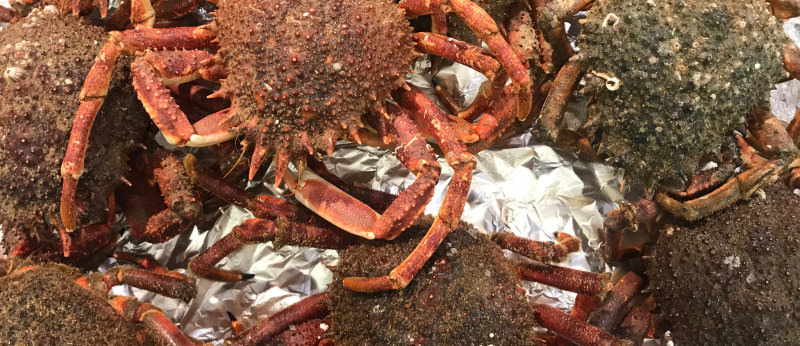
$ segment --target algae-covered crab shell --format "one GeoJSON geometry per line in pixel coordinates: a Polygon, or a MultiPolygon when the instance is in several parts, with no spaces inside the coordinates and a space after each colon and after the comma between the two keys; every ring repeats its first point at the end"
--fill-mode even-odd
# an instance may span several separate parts
{"type": "MultiPolygon", "coordinates": [[[[7,249],[14,250],[20,241],[34,238],[40,245],[55,244],[55,251],[60,253],[60,244],[55,229],[60,226],[58,210],[61,187],[59,170],[79,101],[79,94],[87,73],[106,36],[101,28],[89,26],[76,17],[59,15],[53,7],[42,10],[34,10],[31,15],[0,31],[0,71],[4,72],[0,84],[0,139],[4,143],[0,149],[0,223],[4,232],[4,243],[7,249]]],[[[109,197],[126,168],[126,154],[141,138],[147,125],[146,116],[130,85],[130,77],[124,68],[118,68],[109,91],[109,100],[98,117],[97,130],[87,155],[98,158],[88,165],[78,201],[81,212],[81,225],[106,224],[109,197]]]]}
{"type": "Polygon", "coordinates": [[[771,345],[800,343],[800,321],[797,310],[800,299],[800,275],[797,264],[800,259],[798,232],[800,228],[794,215],[800,206],[800,198],[778,182],[764,187],[765,194],[735,205],[695,223],[680,222],[667,223],[645,261],[652,291],[661,307],[664,329],[670,329],[677,345],[771,345]]]}
{"type": "Polygon", "coordinates": [[[765,102],[765,96],[775,82],[783,77],[781,48],[787,40],[775,18],[770,15],[765,1],[688,1],[669,0],[647,1],[621,0],[598,0],[588,13],[579,38],[581,65],[591,83],[598,85],[589,106],[588,116],[592,122],[589,134],[601,141],[599,153],[609,156],[608,162],[626,170],[626,175],[651,184],[679,176],[677,187],[687,177],[694,174],[701,156],[719,152],[724,140],[743,122],[743,117],[765,102]]]}

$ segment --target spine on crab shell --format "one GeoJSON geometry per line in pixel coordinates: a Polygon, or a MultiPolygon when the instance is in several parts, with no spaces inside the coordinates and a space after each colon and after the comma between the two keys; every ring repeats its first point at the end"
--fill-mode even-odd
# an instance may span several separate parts
{"type": "Polygon", "coordinates": [[[287,330],[290,326],[310,320],[324,317],[329,314],[327,303],[328,297],[328,293],[323,293],[307,297],[266,319],[260,321],[253,327],[234,339],[227,341],[228,344],[239,346],[266,344],[270,340],[281,333],[287,330]]]}

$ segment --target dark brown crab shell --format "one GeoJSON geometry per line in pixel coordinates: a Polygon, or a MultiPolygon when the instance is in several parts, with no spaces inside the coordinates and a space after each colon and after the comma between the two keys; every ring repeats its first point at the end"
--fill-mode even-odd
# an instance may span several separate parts
{"type": "Polygon", "coordinates": [[[698,169],[698,162],[705,154],[718,154],[723,143],[741,123],[745,116],[764,103],[766,94],[785,74],[782,69],[782,47],[786,37],[777,21],[769,14],[765,1],[668,1],[604,0],[595,3],[584,21],[579,39],[582,68],[586,71],[591,85],[598,85],[587,112],[592,124],[585,133],[599,142],[599,153],[608,157],[608,162],[626,170],[626,175],[648,184],[662,183],[668,179],[673,187],[679,187],[698,169]]]}
{"type": "Polygon", "coordinates": [[[74,282],[81,274],[77,269],[63,265],[50,263],[27,270],[15,272],[0,278],[0,320],[0,340],[9,344],[39,344],[62,345],[70,344],[125,345],[139,344],[136,337],[142,332],[140,327],[133,324],[118,313],[108,304],[106,296],[80,287],[74,282]]]}
{"type": "Polygon", "coordinates": [[[514,265],[504,257],[503,250],[487,237],[463,223],[446,238],[443,244],[404,290],[365,294],[348,290],[341,285],[343,277],[376,275],[390,270],[399,263],[414,249],[431,219],[423,216],[416,224],[392,242],[376,241],[352,247],[343,253],[341,263],[336,267],[333,284],[330,288],[331,334],[338,344],[460,344],[466,341],[472,344],[525,345],[539,345],[542,341],[537,337],[533,309],[526,297],[514,265]]]}
{"type": "Polygon", "coordinates": [[[305,152],[330,152],[338,139],[349,130],[353,131],[361,127],[361,116],[387,98],[392,90],[402,85],[403,77],[416,53],[411,38],[411,29],[402,12],[392,1],[343,0],[333,1],[308,0],[278,1],[229,1],[221,3],[215,21],[220,49],[218,55],[228,70],[228,76],[222,83],[223,92],[231,97],[239,124],[247,124],[244,135],[247,140],[272,152],[296,157],[305,152]]]}
{"type": "Polygon", "coordinates": [[[660,307],[664,328],[670,329],[677,344],[696,345],[800,344],[800,318],[796,308],[800,302],[800,270],[797,264],[800,259],[800,227],[795,216],[800,206],[800,198],[780,182],[764,186],[764,195],[755,194],[750,200],[740,202],[700,221],[692,223],[675,222],[664,228],[645,259],[650,286],[660,307]]]}
{"type": "MultiPolygon", "coordinates": [[[[0,149],[0,220],[4,233],[4,243],[8,249],[14,248],[16,242],[24,238],[33,237],[45,242],[57,243],[58,237],[54,230],[59,224],[58,209],[61,189],[60,168],[72,125],[79,103],[79,93],[85,77],[107,36],[102,29],[85,24],[83,20],[72,16],[60,16],[52,6],[42,10],[35,10],[26,18],[0,31],[0,71],[4,72],[0,84],[0,136],[4,144],[0,149]]],[[[112,81],[108,100],[100,112],[87,154],[86,172],[79,188],[78,201],[82,225],[105,223],[109,196],[125,171],[127,153],[143,138],[147,125],[144,110],[136,98],[130,83],[130,74],[121,63],[112,81]]]]}

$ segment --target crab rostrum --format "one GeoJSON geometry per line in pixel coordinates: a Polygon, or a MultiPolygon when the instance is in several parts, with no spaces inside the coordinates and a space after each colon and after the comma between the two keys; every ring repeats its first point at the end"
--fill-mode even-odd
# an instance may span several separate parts
{"type": "Polygon", "coordinates": [[[438,217],[418,249],[404,263],[383,278],[349,278],[344,285],[363,291],[395,289],[404,287],[458,222],[465,202],[475,161],[445,116],[421,91],[404,83],[402,76],[415,56],[415,41],[421,50],[461,62],[495,78],[512,78],[511,97],[503,100],[516,103],[516,117],[525,118],[531,110],[530,77],[492,19],[470,0],[431,1],[409,0],[399,2],[354,0],[340,1],[260,1],[231,0],[219,2],[215,20],[206,26],[152,29],[143,24],[137,29],[111,33],[82,90],[82,101],[62,169],[64,191],[60,214],[67,230],[75,224],[72,197],[83,167],[89,132],[97,109],[102,105],[114,63],[121,54],[139,54],[131,66],[138,95],[152,119],[171,144],[196,146],[212,145],[241,136],[253,149],[250,173],[251,178],[268,155],[274,156],[277,168],[276,185],[285,178],[299,200],[334,225],[363,237],[393,239],[411,224],[431,198],[441,169],[422,133],[428,133],[437,142],[455,173],[438,217]],[[398,157],[418,178],[382,215],[303,169],[308,153],[332,153],[336,140],[348,136],[358,142],[362,115],[370,111],[378,115],[376,122],[384,124],[381,137],[399,145],[398,157]],[[201,78],[222,83],[216,97],[230,98],[232,105],[191,125],[169,94],[167,86],[201,78]],[[431,33],[412,34],[406,18],[448,11],[458,13],[487,44],[492,52],[431,33]],[[285,173],[291,160],[301,169],[298,177],[285,173]]]}

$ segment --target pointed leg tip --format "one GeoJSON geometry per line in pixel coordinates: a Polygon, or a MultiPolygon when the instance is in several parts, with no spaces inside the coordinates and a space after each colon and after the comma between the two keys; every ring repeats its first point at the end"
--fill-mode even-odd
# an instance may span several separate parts
{"type": "Polygon", "coordinates": [[[246,281],[251,279],[255,277],[257,275],[250,273],[242,273],[241,276],[240,281],[246,281]]]}
{"type": "Polygon", "coordinates": [[[226,311],[226,313],[231,322],[236,322],[237,320],[237,319],[233,313],[229,311],[226,311]]]}

